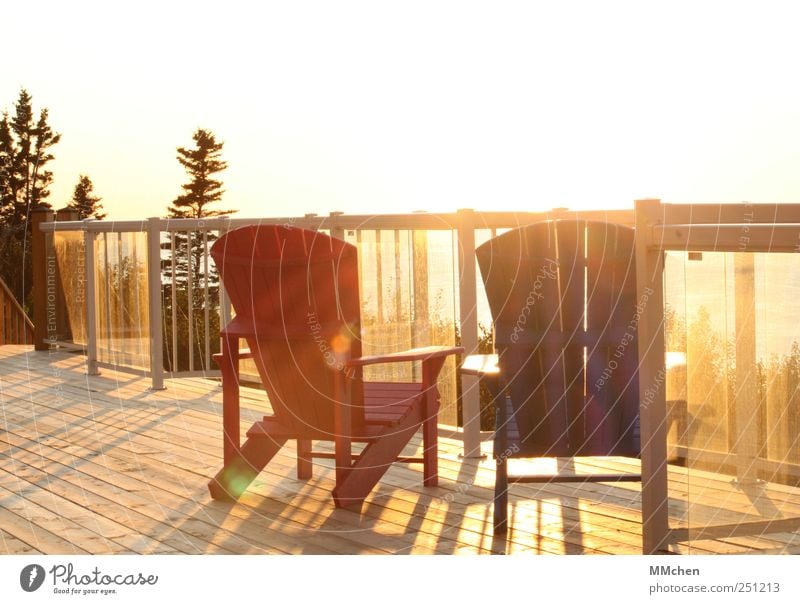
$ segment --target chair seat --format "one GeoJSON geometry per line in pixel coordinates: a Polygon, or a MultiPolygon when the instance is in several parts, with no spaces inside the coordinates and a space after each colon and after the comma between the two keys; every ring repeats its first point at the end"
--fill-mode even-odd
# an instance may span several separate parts
{"type": "Polygon", "coordinates": [[[422,392],[421,383],[374,382],[364,383],[364,402],[365,422],[366,426],[375,425],[391,425],[397,423],[408,411],[422,392]]]}
{"type": "MultiPolygon", "coordinates": [[[[414,403],[422,391],[422,383],[380,382],[366,382],[364,386],[364,407],[365,423],[362,431],[353,433],[352,439],[356,442],[370,442],[385,432],[386,427],[397,424],[406,417],[408,413],[417,411],[414,403]]],[[[264,416],[262,421],[255,422],[248,431],[247,436],[267,436],[275,438],[296,438],[298,429],[285,426],[274,416],[264,416]]],[[[332,435],[314,431],[310,431],[303,437],[314,440],[330,440],[332,435]]]]}

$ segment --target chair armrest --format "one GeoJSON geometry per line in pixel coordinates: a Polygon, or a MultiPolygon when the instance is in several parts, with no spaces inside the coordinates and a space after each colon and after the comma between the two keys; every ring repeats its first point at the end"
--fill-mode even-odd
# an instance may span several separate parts
{"type": "Polygon", "coordinates": [[[404,362],[415,361],[426,361],[436,358],[445,357],[452,354],[460,354],[464,352],[463,347],[429,346],[381,355],[374,355],[356,358],[348,360],[344,365],[348,367],[357,367],[382,363],[404,362]]]}
{"type": "Polygon", "coordinates": [[[499,359],[497,354],[477,354],[473,355],[469,355],[464,361],[461,366],[460,371],[462,375],[468,375],[480,377],[489,376],[497,376],[501,373],[498,364],[499,359]]]}
{"type": "MultiPolygon", "coordinates": [[[[238,354],[235,356],[239,359],[253,358],[253,355],[249,348],[242,348],[238,350],[238,354]]],[[[212,355],[212,359],[219,364],[224,358],[223,353],[216,353],[212,355]]]]}

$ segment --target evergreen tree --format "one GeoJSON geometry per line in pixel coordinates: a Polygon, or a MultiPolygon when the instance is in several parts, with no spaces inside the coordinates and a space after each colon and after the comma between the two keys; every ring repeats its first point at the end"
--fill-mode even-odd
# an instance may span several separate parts
{"type": "Polygon", "coordinates": [[[50,149],[59,142],[61,135],[54,132],[48,124],[48,109],[42,109],[37,118],[33,109],[32,96],[22,89],[14,106],[13,116],[4,111],[0,123],[0,275],[30,313],[31,265],[30,250],[30,211],[39,207],[51,207],[47,200],[53,175],[46,165],[54,159],[50,149]]]}
{"type": "MultiPolygon", "coordinates": [[[[204,367],[211,360],[204,358],[205,339],[210,339],[213,354],[219,347],[219,279],[212,263],[207,265],[205,254],[217,237],[212,232],[174,232],[174,242],[163,244],[164,254],[163,271],[165,275],[165,310],[168,317],[173,313],[172,300],[174,292],[177,321],[177,340],[184,343],[188,338],[188,329],[191,321],[193,336],[189,353],[193,357],[195,370],[204,367]],[[204,311],[208,308],[210,323],[208,330],[204,329],[204,311]],[[190,309],[188,294],[190,270],[193,293],[190,309]],[[207,282],[209,295],[208,303],[205,296],[207,282]],[[173,276],[173,260],[175,268],[173,276]]],[[[214,177],[227,168],[227,162],[221,159],[223,145],[210,130],[197,129],[193,135],[194,148],[177,147],[177,158],[189,177],[189,181],[182,185],[183,193],[174,199],[168,210],[168,217],[179,219],[196,219],[211,218],[232,213],[232,210],[222,210],[210,206],[221,201],[224,192],[223,183],[214,177]]],[[[176,371],[189,369],[189,358],[179,356],[177,366],[173,365],[170,350],[172,339],[172,321],[166,321],[165,356],[166,366],[176,371]]]]}
{"type": "Polygon", "coordinates": [[[93,195],[94,189],[93,183],[89,177],[85,175],[80,175],[77,185],[75,187],[72,199],[68,206],[78,211],[80,220],[91,217],[101,220],[107,215],[100,212],[103,208],[101,202],[103,198],[93,195]]]}
{"type": "Polygon", "coordinates": [[[221,159],[221,154],[224,143],[216,141],[215,135],[211,131],[203,129],[197,129],[193,136],[196,146],[192,149],[177,147],[177,158],[190,177],[190,182],[182,186],[184,193],[173,200],[173,207],[169,208],[170,217],[179,218],[202,218],[223,215],[232,212],[208,209],[208,204],[220,201],[224,192],[221,182],[212,177],[227,168],[227,163],[221,159]]]}
{"type": "MultiPolygon", "coordinates": [[[[168,210],[169,218],[191,218],[195,219],[210,218],[230,214],[233,210],[221,210],[209,208],[210,204],[221,201],[224,192],[222,182],[212,177],[227,168],[227,163],[220,158],[224,142],[217,142],[215,135],[211,131],[204,129],[197,129],[193,136],[195,148],[177,147],[177,159],[185,169],[190,179],[188,183],[182,185],[183,193],[173,200],[172,205],[168,210]]],[[[182,235],[176,236],[176,266],[177,278],[181,281],[185,281],[188,269],[188,253],[191,253],[193,280],[198,284],[205,277],[203,257],[205,245],[201,234],[191,233],[188,238],[182,235]]],[[[212,267],[208,278],[216,284],[216,274],[212,267]]],[[[209,233],[207,239],[208,246],[217,238],[209,233]]]]}

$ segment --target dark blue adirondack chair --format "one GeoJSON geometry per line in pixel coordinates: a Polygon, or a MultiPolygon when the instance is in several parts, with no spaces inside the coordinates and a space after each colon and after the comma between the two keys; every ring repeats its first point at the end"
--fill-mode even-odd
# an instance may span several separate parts
{"type": "Polygon", "coordinates": [[[496,535],[507,532],[508,482],[529,482],[640,481],[640,474],[572,474],[508,476],[507,465],[508,458],[603,456],[638,456],[640,452],[636,290],[633,229],[607,223],[581,220],[561,220],[538,223],[508,232],[485,243],[476,252],[494,322],[496,357],[470,357],[463,370],[479,375],[494,397],[497,421],[494,448],[497,470],[494,503],[494,527],[496,535]]]}

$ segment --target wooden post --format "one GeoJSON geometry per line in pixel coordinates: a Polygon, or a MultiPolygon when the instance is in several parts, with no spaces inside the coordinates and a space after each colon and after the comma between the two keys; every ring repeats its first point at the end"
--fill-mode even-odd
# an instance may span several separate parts
{"type": "Polygon", "coordinates": [[[641,440],[643,554],[653,554],[667,547],[669,534],[666,413],[666,377],[664,335],[663,278],[664,253],[660,246],[660,242],[653,239],[651,228],[661,220],[661,200],[648,199],[635,201],[635,244],[637,288],[637,312],[639,312],[638,335],[641,440]]]}
{"type": "Polygon", "coordinates": [[[156,217],[150,217],[147,223],[147,235],[148,255],[147,268],[148,279],[150,363],[151,375],[151,390],[165,390],[164,378],[162,319],[162,293],[160,236],[161,232],[161,219],[156,217]]]}
{"type": "MultiPolygon", "coordinates": [[[[460,324],[461,346],[465,349],[464,357],[477,353],[478,343],[476,272],[475,243],[475,226],[474,209],[461,209],[457,211],[458,221],[458,252],[460,324]]],[[[481,457],[480,418],[480,404],[478,380],[473,376],[461,375],[463,437],[464,457],[481,457]]]]}
{"type": "Polygon", "coordinates": [[[382,267],[381,240],[381,233],[380,229],[375,229],[375,252],[376,274],[376,324],[380,326],[384,325],[383,306],[383,290],[382,267]]]}
{"type": "MultiPolygon", "coordinates": [[[[428,269],[427,230],[411,230],[412,264],[412,279],[413,311],[411,335],[411,347],[433,344],[430,323],[428,299],[428,269]]],[[[418,377],[416,374],[411,377],[416,381],[418,377]]],[[[435,342],[440,345],[444,342],[435,342]]]]}
{"type": "MultiPolygon", "coordinates": [[[[40,229],[40,225],[44,222],[51,222],[54,218],[52,210],[45,208],[37,208],[31,211],[32,245],[32,288],[34,335],[34,349],[38,351],[50,350],[51,345],[45,341],[49,339],[48,318],[48,311],[55,312],[55,259],[50,252],[51,247],[48,243],[48,238],[40,229]]],[[[56,325],[53,319],[51,330],[55,330],[56,325]]]]}
{"type": "Polygon", "coordinates": [[[341,211],[333,211],[329,213],[330,219],[329,230],[332,237],[343,240],[345,239],[344,229],[340,226],[337,217],[342,215],[345,213],[341,211]]]}
{"type": "MultiPolygon", "coordinates": [[[[395,229],[393,234],[394,250],[394,282],[395,286],[394,299],[394,340],[396,348],[403,349],[409,347],[409,341],[404,338],[404,331],[403,321],[405,313],[403,312],[402,287],[402,277],[400,238],[400,231],[395,229]]],[[[398,365],[393,368],[393,372],[397,372],[403,375],[401,367],[398,365]]],[[[409,326],[409,332],[413,330],[410,327],[411,316],[408,316],[409,326]]],[[[410,314],[411,308],[406,311],[410,314]]],[[[404,379],[411,379],[409,376],[404,379]]]]}
{"type": "Polygon", "coordinates": [[[95,219],[85,219],[84,243],[85,295],[85,310],[87,350],[87,375],[95,376],[100,374],[98,366],[98,331],[97,326],[98,320],[97,305],[96,260],[95,247],[96,233],[89,230],[89,225],[95,219]]]}
{"type": "Polygon", "coordinates": [[[735,311],[736,337],[736,385],[734,397],[735,419],[735,428],[732,445],[736,458],[737,478],[740,483],[756,482],[757,477],[756,459],[759,451],[759,424],[760,412],[758,402],[758,381],[756,359],[756,330],[754,257],[752,253],[734,253],[735,311]]]}

